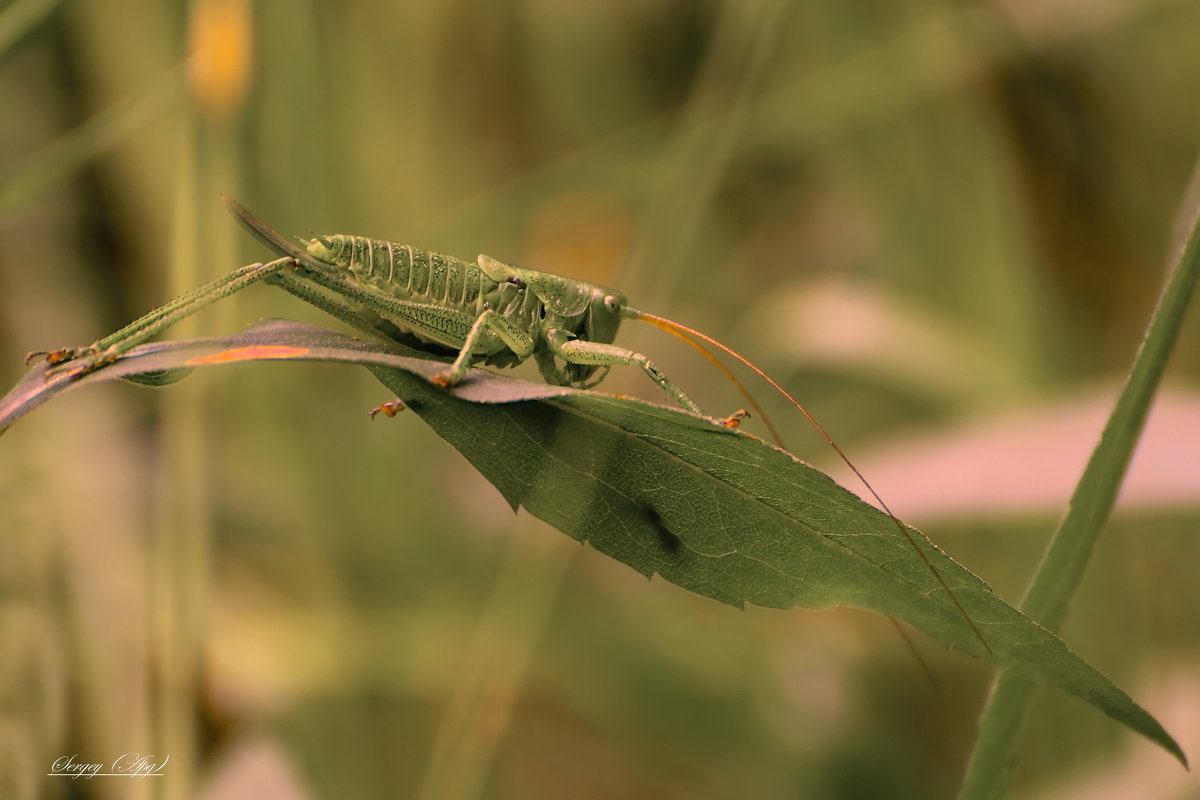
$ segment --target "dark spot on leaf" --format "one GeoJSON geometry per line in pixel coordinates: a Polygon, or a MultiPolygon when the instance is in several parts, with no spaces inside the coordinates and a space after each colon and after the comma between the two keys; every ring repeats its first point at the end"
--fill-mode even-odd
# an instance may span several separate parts
{"type": "Polygon", "coordinates": [[[665,525],[659,512],[651,506],[644,506],[642,510],[646,519],[654,529],[661,547],[668,555],[675,556],[679,554],[683,546],[682,539],[665,525]]]}

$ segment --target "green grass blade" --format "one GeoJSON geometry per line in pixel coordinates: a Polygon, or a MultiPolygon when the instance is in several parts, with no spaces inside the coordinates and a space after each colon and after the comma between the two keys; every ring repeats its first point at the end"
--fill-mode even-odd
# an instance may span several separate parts
{"type": "Polygon", "coordinates": [[[0,187],[0,222],[50,187],[64,180],[104,151],[124,141],[155,119],[166,113],[182,96],[183,82],[183,68],[176,68],[169,71],[149,87],[145,93],[102,112],[73,130],[46,144],[14,173],[5,177],[0,187]]]}
{"type": "MultiPolygon", "coordinates": [[[[1125,384],[1100,439],[1070,501],[1068,512],[1061,522],[1023,602],[1022,611],[1052,631],[1059,629],[1070,601],[1081,580],[1099,534],[1111,512],[1118,491],[1181,326],[1200,271],[1200,212],[1193,216],[1191,230],[1177,258],[1125,384]]],[[[960,798],[992,798],[1002,796],[1009,781],[1019,732],[1035,685],[1025,677],[1004,673],[998,675],[981,719],[977,741],[960,794],[960,798]]],[[[1175,753],[1186,764],[1182,752],[1175,753]]]]}

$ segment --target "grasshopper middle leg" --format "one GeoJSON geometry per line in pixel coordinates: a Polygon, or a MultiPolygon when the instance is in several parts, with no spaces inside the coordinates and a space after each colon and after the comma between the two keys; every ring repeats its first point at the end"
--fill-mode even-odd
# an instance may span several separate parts
{"type": "Polygon", "coordinates": [[[508,322],[493,309],[486,309],[475,319],[455,360],[447,370],[434,376],[432,381],[442,386],[452,386],[462,381],[469,367],[475,347],[485,332],[493,332],[503,340],[506,346],[523,359],[528,357],[534,350],[533,336],[508,322]]]}

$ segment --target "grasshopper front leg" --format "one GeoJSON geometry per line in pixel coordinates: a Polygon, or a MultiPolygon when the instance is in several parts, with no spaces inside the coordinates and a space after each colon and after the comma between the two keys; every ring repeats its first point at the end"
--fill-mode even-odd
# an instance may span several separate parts
{"type": "Polygon", "coordinates": [[[560,330],[550,330],[547,335],[550,351],[572,364],[605,366],[624,365],[637,365],[681,406],[692,413],[703,415],[701,409],[676,386],[644,355],[615,345],[588,341],[572,338],[566,333],[560,330]]]}

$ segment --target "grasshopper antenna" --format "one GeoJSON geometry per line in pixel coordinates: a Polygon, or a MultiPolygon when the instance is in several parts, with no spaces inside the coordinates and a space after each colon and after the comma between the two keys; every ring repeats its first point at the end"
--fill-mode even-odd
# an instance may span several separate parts
{"type": "MultiPolygon", "coordinates": [[[[904,524],[894,513],[866,478],[835,441],[804,406],[764,371],[741,354],[712,337],[700,331],[666,318],[627,307],[625,314],[632,318],[647,322],[691,343],[716,364],[716,357],[692,339],[696,339],[716,347],[739,361],[768,383],[794,405],[855,475],[882,509],[889,517],[928,567],[985,649],[991,654],[992,650],[943,577],[929,558],[920,548],[904,524]]],[[[761,409],[738,382],[734,380],[739,389],[761,414],[761,409]]],[[[729,377],[729,371],[721,365],[721,371],[729,377]]],[[[777,439],[778,435],[768,421],[768,425],[777,439]]]]}
{"type": "Polygon", "coordinates": [[[747,389],[716,355],[697,339],[684,330],[682,326],[674,327],[667,325],[660,324],[659,319],[663,322],[671,322],[662,318],[658,318],[633,309],[627,309],[625,313],[633,313],[632,318],[648,322],[657,326],[686,342],[698,351],[733,384],[742,396],[751,406],[763,421],[773,438],[780,447],[785,449],[782,438],[767,414],[747,389]]]}

